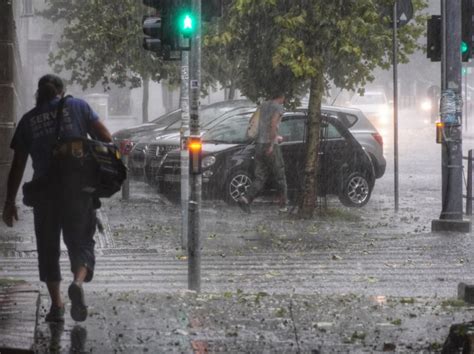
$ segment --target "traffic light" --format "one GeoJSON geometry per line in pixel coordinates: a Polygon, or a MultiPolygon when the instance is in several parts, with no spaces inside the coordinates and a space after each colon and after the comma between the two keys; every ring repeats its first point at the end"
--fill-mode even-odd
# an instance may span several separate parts
{"type": "Polygon", "coordinates": [[[146,35],[143,39],[143,48],[146,50],[152,51],[156,53],[160,53],[162,48],[161,38],[162,34],[161,18],[156,16],[143,16],[143,33],[146,35]]]}
{"type": "Polygon", "coordinates": [[[428,19],[427,26],[427,57],[431,59],[432,62],[437,62],[441,61],[441,16],[437,15],[433,15],[428,19]]]}
{"type": "Polygon", "coordinates": [[[472,37],[473,33],[472,29],[473,19],[472,20],[473,12],[473,3],[472,5],[473,0],[462,0],[461,18],[462,32],[462,41],[461,45],[462,61],[467,63],[472,56],[473,44],[472,37]]]}
{"type": "Polygon", "coordinates": [[[161,53],[163,43],[162,42],[162,33],[163,25],[162,27],[161,9],[165,1],[159,0],[142,0],[143,5],[153,8],[155,10],[153,14],[148,16],[143,16],[142,25],[144,35],[143,42],[143,48],[146,50],[152,51],[156,53],[161,53]]]}
{"type": "Polygon", "coordinates": [[[143,42],[144,49],[152,51],[160,55],[165,60],[180,60],[181,56],[179,51],[179,38],[173,22],[175,17],[177,2],[180,1],[166,0],[143,0],[144,5],[154,8],[154,14],[150,16],[143,16],[143,31],[145,35],[143,42]]]}
{"type": "Polygon", "coordinates": [[[176,17],[177,21],[176,24],[178,33],[179,33],[185,38],[189,38],[193,35],[196,30],[197,26],[197,22],[193,12],[189,7],[182,7],[177,10],[176,17]]]}

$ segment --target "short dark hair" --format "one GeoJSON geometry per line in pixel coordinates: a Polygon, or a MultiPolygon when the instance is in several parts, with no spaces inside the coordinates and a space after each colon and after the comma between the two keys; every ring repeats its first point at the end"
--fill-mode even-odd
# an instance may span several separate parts
{"type": "Polygon", "coordinates": [[[41,77],[38,82],[38,88],[36,94],[36,106],[39,106],[50,101],[63,92],[64,88],[64,84],[62,79],[58,76],[53,74],[48,74],[41,77]]]}

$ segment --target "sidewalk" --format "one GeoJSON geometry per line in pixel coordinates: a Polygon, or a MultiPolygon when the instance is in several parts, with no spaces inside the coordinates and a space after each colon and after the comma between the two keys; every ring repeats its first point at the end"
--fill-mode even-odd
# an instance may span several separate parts
{"type": "Polygon", "coordinates": [[[328,296],[310,295],[274,295],[262,292],[254,294],[241,293],[205,294],[198,295],[187,292],[171,294],[146,294],[136,292],[93,294],[87,297],[92,306],[90,319],[76,327],[68,317],[64,329],[56,331],[43,322],[43,311],[40,318],[38,345],[45,354],[52,343],[66,353],[72,348],[80,352],[107,353],[119,352],[128,353],[148,352],[153,353],[177,352],[190,353],[220,352],[235,353],[239,352],[258,353],[347,353],[392,351],[401,352],[435,352],[441,348],[447,336],[450,324],[472,320],[474,308],[449,300],[418,298],[368,298],[352,294],[328,296]]]}
{"type": "MultiPolygon", "coordinates": [[[[1,239],[0,278],[9,279],[1,291],[9,294],[18,308],[6,313],[1,306],[0,345],[44,353],[50,352],[137,353],[193,352],[312,353],[439,352],[453,324],[473,320],[474,307],[456,299],[457,285],[461,280],[470,283],[474,280],[472,235],[434,235],[428,232],[430,213],[414,214],[415,208],[404,206],[396,216],[384,198],[376,196],[366,208],[354,210],[337,209],[334,215],[301,221],[278,215],[269,205],[255,205],[252,215],[243,217],[238,208],[205,201],[202,212],[202,294],[187,291],[187,262],[179,243],[179,208],[168,205],[145,191],[127,203],[114,199],[106,202],[103,209],[108,234],[98,239],[96,280],[84,286],[91,316],[83,323],[73,323],[67,303],[65,326],[49,325],[43,320],[49,305],[46,290],[37,280],[35,246],[32,240],[31,210],[20,207],[21,223],[14,229],[0,228],[1,239]],[[16,283],[29,287],[28,304],[20,305],[16,283]],[[21,346],[5,334],[4,327],[26,339],[21,346]],[[38,317],[35,312],[39,288],[38,317]],[[35,339],[31,334],[31,328],[36,328],[35,339]],[[20,330],[11,324],[21,323],[20,330]],[[5,313],[12,314],[6,322],[5,313]]],[[[434,203],[430,198],[412,195],[422,211],[434,203]]],[[[67,259],[63,257],[64,295],[70,278],[67,259]]]]}

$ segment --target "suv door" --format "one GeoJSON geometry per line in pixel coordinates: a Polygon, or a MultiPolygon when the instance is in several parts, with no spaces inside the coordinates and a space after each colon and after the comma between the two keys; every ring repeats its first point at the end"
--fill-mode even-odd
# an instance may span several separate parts
{"type": "Polygon", "coordinates": [[[298,187],[299,183],[302,179],[304,171],[304,160],[305,148],[304,143],[306,132],[306,115],[302,114],[294,114],[290,115],[286,115],[283,117],[279,127],[279,135],[282,136],[283,140],[280,145],[285,165],[285,170],[288,188],[293,189],[298,187]]]}
{"type": "Polygon", "coordinates": [[[320,193],[324,195],[327,194],[338,194],[341,184],[341,170],[348,165],[347,160],[352,157],[350,144],[336,126],[324,118],[321,124],[320,137],[321,141],[319,157],[321,158],[319,163],[320,167],[318,172],[319,178],[320,193]]]}

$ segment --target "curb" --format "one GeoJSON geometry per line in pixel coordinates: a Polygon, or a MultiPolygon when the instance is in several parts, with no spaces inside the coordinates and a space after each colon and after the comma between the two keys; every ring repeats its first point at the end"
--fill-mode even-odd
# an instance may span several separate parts
{"type": "Polygon", "coordinates": [[[0,353],[34,353],[36,325],[37,325],[37,318],[40,295],[38,288],[26,282],[13,279],[5,279],[0,279],[0,353]]]}

